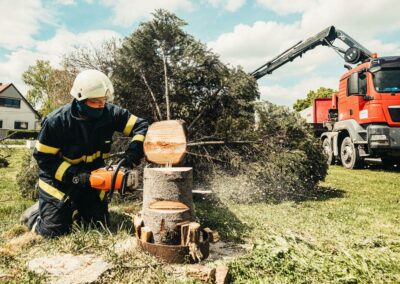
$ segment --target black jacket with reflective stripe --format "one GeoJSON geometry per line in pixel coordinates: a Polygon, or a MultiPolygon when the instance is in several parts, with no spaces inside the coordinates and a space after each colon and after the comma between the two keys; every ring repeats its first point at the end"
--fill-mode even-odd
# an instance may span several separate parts
{"type": "Polygon", "coordinates": [[[107,103],[101,117],[95,120],[87,120],[80,118],[77,114],[76,101],[57,109],[50,114],[43,120],[41,130],[38,137],[38,142],[33,154],[38,163],[39,167],[40,188],[52,196],[55,189],[66,193],[65,182],[78,170],[85,170],[90,171],[98,168],[104,166],[104,158],[109,157],[112,141],[112,136],[115,131],[124,133],[125,135],[133,138],[128,148],[137,151],[143,155],[143,146],[144,136],[147,132],[148,124],[146,120],[137,117],[133,115],[127,110],[113,104],[107,103]]]}

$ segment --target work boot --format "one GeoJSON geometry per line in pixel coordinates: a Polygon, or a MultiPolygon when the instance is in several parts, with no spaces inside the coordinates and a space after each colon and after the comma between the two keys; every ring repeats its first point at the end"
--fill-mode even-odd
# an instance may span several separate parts
{"type": "Polygon", "coordinates": [[[25,225],[31,230],[32,227],[36,220],[39,215],[39,202],[37,202],[28,208],[22,213],[20,218],[20,222],[25,225]]]}

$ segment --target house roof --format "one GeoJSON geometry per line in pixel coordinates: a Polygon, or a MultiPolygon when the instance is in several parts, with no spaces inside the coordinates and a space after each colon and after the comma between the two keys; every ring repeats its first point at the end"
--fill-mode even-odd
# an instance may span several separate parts
{"type": "Polygon", "coordinates": [[[35,114],[38,117],[36,118],[41,118],[41,116],[32,106],[26,99],[12,83],[10,83],[4,84],[4,83],[0,85],[0,94],[11,86],[15,89],[22,99],[29,107],[35,114]]]}
{"type": "Polygon", "coordinates": [[[1,84],[0,87],[0,93],[4,90],[8,88],[11,84],[12,83],[7,83],[9,84],[1,84]]]}

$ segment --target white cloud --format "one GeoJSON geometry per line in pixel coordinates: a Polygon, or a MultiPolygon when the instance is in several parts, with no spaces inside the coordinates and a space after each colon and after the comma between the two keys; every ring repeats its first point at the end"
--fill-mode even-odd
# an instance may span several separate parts
{"type": "Polygon", "coordinates": [[[102,0],[103,4],[111,8],[114,14],[112,20],[114,24],[129,27],[132,23],[143,18],[149,18],[154,10],[159,9],[165,9],[171,11],[176,11],[180,9],[187,10],[192,10],[192,4],[190,0],[170,0],[166,1],[152,0],[143,1],[139,0],[102,0]]]}
{"type": "Polygon", "coordinates": [[[234,12],[241,8],[244,4],[245,4],[246,0],[208,0],[208,1],[213,7],[217,8],[222,7],[227,10],[231,12],[234,12]]]}
{"type": "MultiPolygon", "coordinates": [[[[299,27],[299,23],[291,24],[285,24],[273,22],[256,22],[253,26],[243,25],[237,25],[231,33],[227,33],[220,35],[216,41],[207,43],[216,53],[220,54],[222,60],[226,63],[243,66],[246,71],[252,71],[273,58],[296,43],[300,40],[305,38],[304,33],[299,27]]],[[[333,51],[326,48],[320,47],[303,56],[303,58],[295,60],[290,67],[298,73],[302,73],[306,70],[310,71],[314,70],[316,65],[322,64],[336,56],[333,51]]]]}
{"type": "Polygon", "coordinates": [[[5,56],[6,60],[0,63],[0,77],[3,83],[13,82],[23,95],[26,93],[27,89],[21,78],[23,72],[27,70],[28,66],[34,64],[37,59],[49,60],[53,67],[58,67],[62,60],[62,56],[72,51],[74,47],[95,46],[99,45],[105,40],[113,38],[121,38],[121,35],[111,30],[97,30],[75,34],[62,29],[57,31],[54,37],[48,40],[42,41],[37,41],[35,44],[35,48],[31,50],[25,49],[18,49],[5,56]]]}
{"type": "MultiPolygon", "coordinates": [[[[379,56],[396,55],[400,53],[400,40],[395,36],[400,30],[400,18],[397,14],[400,7],[400,2],[396,0],[384,0],[380,1],[366,0],[339,0],[333,1],[317,0],[295,1],[271,0],[258,0],[258,4],[263,6],[280,14],[296,13],[302,13],[299,20],[291,23],[287,23],[268,21],[260,21],[250,25],[239,24],[230,32],[222,34],[215,40],[207,43],[213,50],[220,55],[223,62],[243,66],[246,71],[250,72],[273,58],[299,41],[314,35],[330,25],[336,26],[358,41],[372,52],[377,52],[379,56]]],[[[345,71],[341,67],[344,63],[332,49],[325,47],[317,47],[313,50],[309,51],[300,58],[288,63],[275,71],[272,75],[268,75],[259,83],[264,97],[276,103],[290,105],[298,98],[304,97],[310,89],[315,89],[321,86],[335,87],[340,76],[345,71]],[[336,76],[333,84],[333,79],[324,79],[326,74],[336,76]],[[286,83],[296,84],[294,87],[283,87],[286,83]]]]}
{"type": "Polygon", "coordinates": [[[274,0],[257,0],[257,3],[266,8],[275,12],[280,15],[284,15],[292,13],[297,13],[306,11],[308,9],[312,8],[319,1],[315,0],[306,0],[296,1],[274,0]]]}
{"type": "Polygon", "coordinates": [[[0,9],[1,13],[0,22],[0,47],[8,49],[14,49],[18,47],[25,47],[32,46],[34,42],[33,36],[38,32],[40,23],[43,22],[49,22],[51,19],[51,13],[43,7],[40,0],[32,0],[28,1],[20,0],[15,0],[13,1],[0,1],[0,9]]]}
{"type": "Polygon", "coordinates": [[[278,84],[270,85],[260,85],[261,100],[266,100],[276,104],[281,105],[292,106],[294,102],[298,99],[304,99],[307,93],[311,90],[315,90],[322,86],[338,90],[339,77],[320,77],[316,76],[301,81],[293,86],[287,87],[278,84]]]}
{"type": "Polygon", "coordinates": [[[317,5],[310,9],[306,10],[302,17],[301,24],[302,29],[311,30],[315,27],[325,27],[330,25],[334,25],[348,33],[361,41],[367,40],[372,37],[392,31],[398,31],[400,28],[400,20],[398,16],[398,12],[400,8],[400,2],[396,0],[382,0],[378,1],[372,0],[345,0],[327,1],[319,0],[317,5]]]}
{"type": "Polygon", "coordinates": [[[76,5],[76,4],[75,0],[56,0],[56,3],[63,5],[76,5]]]}
{"type": "Polygon", "coordinates": [[[62,29],[57,31],[54,37],[48,40],[44,41],[38,41],[36,45],[36,49],[39,54],[45,54],[52,57],[51,63],[55,64],[59,64],[62,56],[67,53],[72,51],[75,47],[96,46],[100,44],[104,41],[108,39],[115,38],[121,38],[120,34],[114,31],[108,30],[95,30],[76,34],[66,30],[62,29]]]}

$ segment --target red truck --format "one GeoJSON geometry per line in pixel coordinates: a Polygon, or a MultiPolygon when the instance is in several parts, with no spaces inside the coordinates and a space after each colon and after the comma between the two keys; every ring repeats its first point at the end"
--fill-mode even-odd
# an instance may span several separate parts
{"type": "Polygon", "coordinates": [[[400,56],[380,57],[368,50],[341,30],[331,26],[316,35],[304,41],[301,41],[256,70],[252,74],[257,79],[269,74],[286,63],[291,61],[317,46],[322,45],[331,47],[345,60],[348,71],[340,78],[338,91],[331,99],[317,99],[311,112],[312,121],[316,134],[320,137],[330,164],[339,160],[345,168],[351,169],[363,167],[365,158],[380,158],[385,165],[400,164],[400,56]],[[338,39],[350,47],[345,50],[332,44],[338,39]]]}

